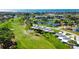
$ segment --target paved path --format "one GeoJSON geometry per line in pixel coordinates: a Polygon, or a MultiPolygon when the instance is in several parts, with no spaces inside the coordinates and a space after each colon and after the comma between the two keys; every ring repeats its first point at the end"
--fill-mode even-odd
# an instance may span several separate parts
{"type": "MultiPolygon", "coordinates": [[[[76,40],[79,45],[79,35],[73,33],[63,30],[61,30],[61,27],[58,28],[53,28],[53,29],[63,31],[63,32],[71,34],[76,37],[76,40]]],[[[52,27],[48,27],[51,28],[52,29],[52,27]]],[[[45,25],[44,27],[46,27],[45,25]]]]}
{"type": "Polygon", "coordinates": [[[72,35],[76,37],[76,40],[79,45],[79,35],[73,33],[63,30],[61,30],[61,31],[72,34],[72,35]]]}
{"type": "Polygon", "coordinates": [[[76,40],[79,45],[79,35],[73,33],[63,30],[60,29],[62,28],[54,28],[56,29],[64,32],[67,33],[71,34],[76,37],[76,40]]]}

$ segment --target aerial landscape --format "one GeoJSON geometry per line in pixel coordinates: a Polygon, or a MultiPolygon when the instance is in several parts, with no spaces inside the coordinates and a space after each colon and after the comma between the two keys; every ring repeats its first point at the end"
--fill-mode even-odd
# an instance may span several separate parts
{"type": "Polygon", "coordinates": [[[4,9],[0,10],[0,49],[79,49],[79,9],[5,9],[3,10],[4,9]]]}

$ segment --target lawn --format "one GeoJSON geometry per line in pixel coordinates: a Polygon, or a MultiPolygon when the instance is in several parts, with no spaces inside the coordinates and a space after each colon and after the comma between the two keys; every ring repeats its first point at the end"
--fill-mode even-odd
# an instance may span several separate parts
{"type": "Polygon", "coordinates": [[[45,38],[41,36],[42,37],[37,37],[40,38],[36,40],[36,38],[33,39],[30,35],[25,35],[24,32],[25,28],[24,30],[23,25],[22,27],[18,21],[17,20],[19,19],[15,19],[11,24],[12,25],[12,29],[15,29],[13,31],[15,35],[15,39],[17,40],[17,45],[18,43],[17,48],[55,48],[55,46],[54,46],[48,41],[42,38],[45,38]]]}
{"type": "MultiPolygon", "coordinates": [[[[61,42],[53,35],[44,34],[45,36],[42,35],[35,32],[31,33],[28,33],[28,30],[30,29],[26,30],[25,29],[21,24],[20,19],[21,21],[21,16],[20,18],[10,19],[9,21],[5,22],[2,24],[0,26],[1,27],[5,26],[9,28],[10,29],[14,29],[12,30],[15,36],[15,37],[17,44],[17,48],[20,49],[34,49],[32,48],[37,49],[38,48],[43,49],[41,48],[45,49],[43,48],[52,49],[50,48],[54,49],[58,48],[59,49],[66,48],[70,48],[68,45],[64,44],[61,42]],[[25,35],[24,31],[27,31],[25,32],[29,34],[26,34],[25,35]],[[46,35],[50,37],[48,39],[46,36],[46,35]]],[[[26,27],[27,27],[27,26],[26,25],[26,27]]]]}
{"type": "Polygon", "coordinates": [[[69,49],[71,47],[68,45],[63,43],[54,35],[48,34],[50,33],[45,33],[44,36],[48,38],[46,39],[58,49],[69,49]]]}

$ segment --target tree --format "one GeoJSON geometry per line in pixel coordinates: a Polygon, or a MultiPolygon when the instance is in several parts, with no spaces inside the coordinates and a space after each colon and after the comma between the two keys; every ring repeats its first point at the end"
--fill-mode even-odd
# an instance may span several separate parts
{"type": "Polygon", "coordinates": [[[61,22],[58,18],[57,20],[53,20],[53,23],[60,23],[61,22]]]}
{"type": "Polygon", "coordinates": [[[11,30],[6,27],[2,27],[1,29],[0,27],[0,45],[1,43],[3,48],[8,48],[14,45],[14,44],[11,39],[14,38],[15,38],[14,35],[11,30]]]}
{"type": "Polygon", "coordinates": [[[73,45],[77,45],[77,42],[73,40],[69,40],[68,43],[73,46],[73,45]]]}

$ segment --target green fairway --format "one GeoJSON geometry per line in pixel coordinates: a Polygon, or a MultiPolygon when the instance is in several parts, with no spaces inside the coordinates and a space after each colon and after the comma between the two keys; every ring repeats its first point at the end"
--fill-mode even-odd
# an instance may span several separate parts
{"type": "MultiPolygon", "coordinates": [[[[20,49],[26,49],[24,48],[30,49],[35,48],[36,49],[41,48],[39,49],[44,48],[48,48],[46,49],[54,48],[52,49],[61,48],[71,48],[69,46],[65,45],[58,40],[55,36],[47,35],[50,37],[48,38],[44,37],[46,36],[40,35],[42,34],[36,35],[39,34],[35,32],[31,33],[28,33],[28,30],[30,29],[25,30],[24,26],[22,25],[21,24],[21,20],[20,22],[21,18],[22,17],[18,18],[10,19],[9,21],[5,22],[2,24],[0,26],[1,27],[5,26],[9,28],[10,29],[14,29],[12,30],[15,36],[15,39],[17,43],[17,48],[20,49]],[[27,34],[25,34],[26,31],[27,34]],[[24,33],[24,31],[25,31],[25,32],[24,33]]],[[[28,27],[27,25],[26,27],[28,27]]],[[[45,35],[46,35],[46,34],[45,33],[45,35]]]]}
{"type": "Polygon", "coordinates": [[[24,33],[25,29],[24,30],[23,26],[20,25],[19,21],[16,21],[19,19],[14,19],[14,20],[11,24],[12,29],[15,29],[13,31],[15,35],[15,39],[17,40],[17,45],[18,43],[17,48],[55,48],[50,42],[46,40],[42,37],[38,37],[40,38],[36,40],[31,38],[29,35],[25,35],[24,33]]]}

